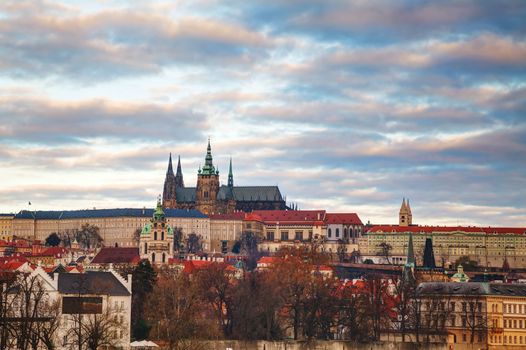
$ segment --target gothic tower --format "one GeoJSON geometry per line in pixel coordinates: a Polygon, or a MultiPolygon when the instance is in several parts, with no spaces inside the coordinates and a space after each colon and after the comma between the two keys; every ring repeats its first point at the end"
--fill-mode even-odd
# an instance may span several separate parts
{"type": "Polygon", "coordinates": [[[198,175],[196,193],[196,208],[206,215],[213,213],[215,211],[217,196],[219,189],[219,171],[215,169],[212,159],[210,140],[208,140],[207,153],[205,159],[205,164],[202,169],[198,169],[198,175]]]}
{"type": "Polygon", "coordinates": [[[178,159],[177,172],[175,176],[176,187],[179,188],[183,188],[185,187],[184,184],[183,176],[181,166],[180,154],[178,157],[178,159]]]}
{"type": "Polygon", "coordinates": [[[412,215],[408,199],[406,203],[406,199],[404,197],[399,213],[399,226],[408,226],[412,225],[412,215]]]}
{"type": "MultiPolygon", "coordinates": [[[[169,162],[164,184],[162,207],[167,208],[173,209],[177,207],[176,198],[176,191],[177,183],[176,178],[173,171],[171,154],[170,152],[169,162]]],[[[181,182],[182,180],[182,173],[181,175],[181,182]]],[[[178,169],[179,172],[179,166],[178,169]]]]}

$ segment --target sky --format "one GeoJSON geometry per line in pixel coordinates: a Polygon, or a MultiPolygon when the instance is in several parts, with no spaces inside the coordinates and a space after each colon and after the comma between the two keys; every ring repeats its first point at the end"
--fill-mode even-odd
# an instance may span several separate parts
{"type": "Polygon", "coordinates": [[[232,157],[235,185],[278,185],[287,202],[297,204],[300,209],[325,209],[332,212],[357,212],[363,222],[396,224],[402,197],[410,198],[414,224],[434,225],[526,226],[526,1],[315,1],[277,0],[225,1],[203,0],[181,1],[0,1],[0,212],[129,207],[153,207],[163,185],[169,153],[180,155],[186,186],[195,186],[198,166],[204,163],[207,140],[210,136],[215,165],[219,168],[222,183],[227,183],[228,161],[232,157]]]}

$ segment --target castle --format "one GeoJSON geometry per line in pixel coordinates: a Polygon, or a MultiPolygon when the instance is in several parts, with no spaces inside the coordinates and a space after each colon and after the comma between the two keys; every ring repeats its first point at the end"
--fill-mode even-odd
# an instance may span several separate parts
{"type": "Polygon", "coordinates": [[[232,160],[230,160],[227,185],[220,185],[219,176],[219,171],[214,167],[211,150],[210,140],[208,140],[207,152],[204,166],[198,170],[197,183],[196,187],[185,187],[181,166],[180,157],[178,158],[177,171],[175,175],[172,166],[172,158],[170,154],[168,167],[164,184],[163,195],[163,207],[173,209],[196,209],[207,215],[214,214],[228,214],[238,211],[250,212],[254,210],[284,210],[288,208],[277,186],[234,186],[232,167],[232,160]]]}

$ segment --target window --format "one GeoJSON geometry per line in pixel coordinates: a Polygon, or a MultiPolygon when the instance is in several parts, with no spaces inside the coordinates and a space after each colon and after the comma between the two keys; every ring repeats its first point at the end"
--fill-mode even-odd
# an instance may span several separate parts
{"type": "Polygon", "coordinates": [[[328,238],[332,238],[332,231],[330,227],[328,230],[328,238]]]}
{"type": "Polygon", "coordinates": [[[288,235],[288,231],[281,231],[281,240],[284,241],[288,240],[289,239],[288,235]]]}
{"type": "Polygon", "coordinates": [[[465,312],[467,311],[467,306],[466,302],[462,302],[462,311],[465,312]]]}
{"type": "Polygon", "coordinates": [[[455,309],[455,305],[456,307],[455,302],[451,302],[451,311],[453,311],[454,313],[455,309]]]}
{"type": "Polygon", "coordinates": [[[272,231],[268,231],[266,235],[267,235],[267,240],[272,241],[274,241],[274,232],[272,231]]]}
{"type": "Polygon", "coordinates": [[[462,341],[465,342],[466,342],[466,338],[467,340],[466,335],[467,334],[462,334],[462,341]]]}
{"type": "Polygon", "coordinates": [[[157,240],[157,231],[154,231],[154,240],[157,240]]]}
{"type": "Polygon", "coordinates": [[[336,238],[339,238],[339,228],[336,228],[335,235],[336,238]]]}
{"type": "Polygon", "coordinates": [[[295,240],[302,241],[303,239],[303,232],[301,231],[296,231],[295,234],[295,240]]]}
{"type": "Polygon", "coordinates": [[[164,240],[164,231],[161,231],[161,240],[164,240]]]}

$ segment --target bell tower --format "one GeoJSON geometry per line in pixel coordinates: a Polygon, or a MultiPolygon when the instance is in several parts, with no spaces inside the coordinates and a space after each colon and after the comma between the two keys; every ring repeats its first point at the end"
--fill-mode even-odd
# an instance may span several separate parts
{"type": "Polygon", "coordinates": [[[412,225],[412,215],[409,203],[409,199],[406,200],[404,197],[399,213],[399,226],[405,227],[408,226],[412,225]]]}
{"type": "Polygon", "coordinates": [[[196,193],[196,209],[200,210],[204,214],[208,215],[214,212],[216,208],[217,195],[219,190],[219,171],[215,169],[212,158],[210,140],[208,140],[207,153],[205,159],[205,165],[198,170],[198,175],[196,193]]]}

